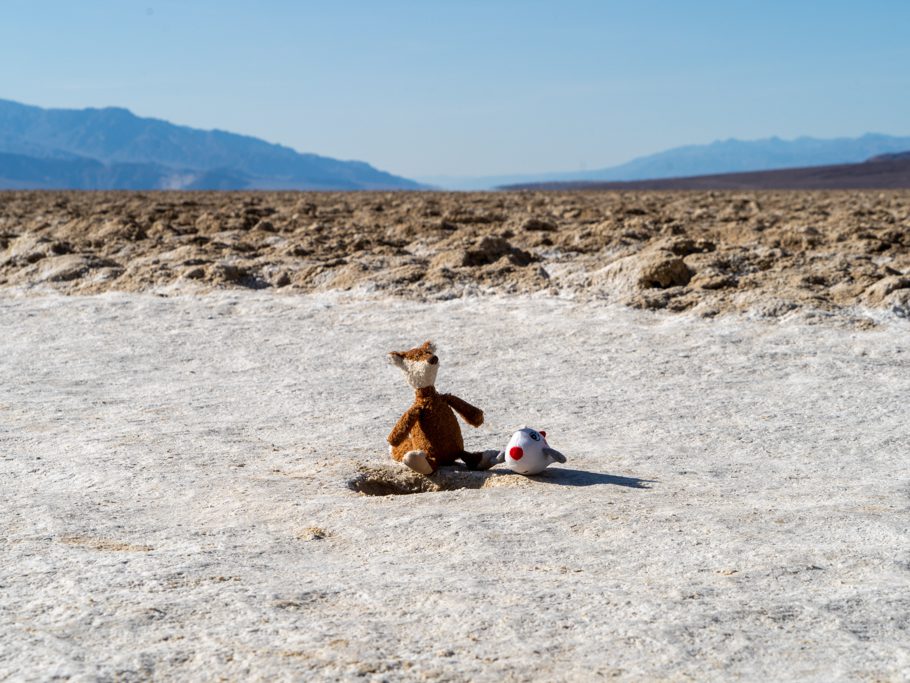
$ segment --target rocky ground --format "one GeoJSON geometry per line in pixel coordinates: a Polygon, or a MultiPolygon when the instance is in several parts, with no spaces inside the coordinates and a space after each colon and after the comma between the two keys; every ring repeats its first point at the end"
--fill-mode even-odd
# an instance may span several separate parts
{"type": "Polygon", "coordinates": [[[794,311],[843,312],[872,308],[910,316],[910,192],[842,192],[512,193],[394,193],[3,193],[0,197],[0,286],[50,287],[68,293],[162,290],[201,291],[225,287],[266,288],[294,292],[341,290],[442,300],[467,294],[550,292],[581,299],[606,299],[645,309],[692,310],[706,317],[733,311],[775,317],[794,311]]]}

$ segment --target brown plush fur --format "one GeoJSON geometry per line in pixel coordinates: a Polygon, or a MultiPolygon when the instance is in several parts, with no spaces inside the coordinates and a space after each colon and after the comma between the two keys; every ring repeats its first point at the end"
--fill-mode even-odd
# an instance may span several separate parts
{"type": "MultiPolygon", "coordinates": [[[[430,382],[427,386],[415,386],[415,402],[402,416],[389,435],[387,440],[392,447],[392,457],[399,462],[410,451],[423,451],[433,472],[441,465],[449,465],[461,458],[470,469],[477,468],[483,454],[466,452],[458,422],[455,416],[456,410],[468,424],[478,428],[483,422],[483,411],[452,394],[439,394],[430,382]]],[[[428,341],[421,346],[402,352],[389,353],[391,361],[407,373],[412,384],[420,384],[420,380],[412,381],[412,376],[423,377],[422,372],[431,369],[421,364],[438,365],[438,358],[434,355],[432,343],[428,341]]],[[[434,370],[429,376],[436,378],[434,370]]]]}

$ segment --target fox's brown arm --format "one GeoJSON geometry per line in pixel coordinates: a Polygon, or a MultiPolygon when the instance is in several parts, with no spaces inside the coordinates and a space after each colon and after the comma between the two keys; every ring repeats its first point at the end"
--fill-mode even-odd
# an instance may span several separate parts
{"type": "Polygon", "coordinates": [[[401,417],[390,433],[387,438],[388,443],[394,447],[398,446],[408,435],[418,418],[420,410],[417,406],[412,405],[401,417]]]}
{"type": "Polygon", "coordinates": [[[480,427],[483,423],[484,415],[482,410],[451,394],[443,394],[442,397],[451,408],[461,415],[468,424],[474,427],[480,427]]]}

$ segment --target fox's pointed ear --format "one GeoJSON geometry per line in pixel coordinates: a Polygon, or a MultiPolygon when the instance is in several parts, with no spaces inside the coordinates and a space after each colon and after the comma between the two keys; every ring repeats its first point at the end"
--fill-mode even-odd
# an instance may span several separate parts
{"type": "Polygon", "coordinates": [[[428,340],[423,344],[423,348],[427,351],[431,353],[435,353],[436,351],[436,347],[435,343],[430,340],[428,340]]]}
{"type": "Polygon", "coordinates": [[[387,359],[388,363],[399,368],[403,367],[403,362],[404,360],[402,352],[388,352],[387,359]]]}

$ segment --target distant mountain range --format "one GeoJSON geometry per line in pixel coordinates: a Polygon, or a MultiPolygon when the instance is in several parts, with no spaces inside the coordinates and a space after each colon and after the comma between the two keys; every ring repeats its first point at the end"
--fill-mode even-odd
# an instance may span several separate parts
{"type": "Polygon", "coordinates": [[[910,137],[898,137],[879,134],[867,134],[857,138],[819,139],[805,137],[787,141],[776,137],[754,141],[726,140],[704,145],[689,145],[634,159],[618,166],[590,171],[567,173],[553,173],[465,178],[440,177],[420,179],[427,184],[454,190],[491,189],[501,186],[557,182],[595,181],[623,181],[659,179],[818,166],[857,163],[878,155],[910,150],[910,137]]]}
{"type": "Polygon", "coordinates": [[[228,190],[251,189],[376,190],[421,189],[421,184],[379,170],[362,161],[342,161],[313,154],[304,154],[287,147],[247,136],[216,130],[206,131],[173,124],[162,120],[138,117],[123,108],[83,109],[45,109],[0,99],[0,189],[209,189],[228,190]]]}
{"type": "MultiPolygon", "coordinates": [[[[430,185],[446,189],[469,190],[544,183],[604,183],[681,178],[713,178],[720,175],[855,164],[874,157],[910,151],[910,138],[868,133],[860,138],[818,139],[803,137],[792,140],[773,138],[752,141],[726,140],[704,145],[689,145],[638,158],[618,166],[593,171],[464,178],[425,178],[426,185],[384,172],[360,161],[342,161],[313,154],[306,154],[252,137],[216,130],[207,131],[176,125],[162,120],[139,117],[123,108],[45,109],[0,99],[0,189],[183,189],[218,190],[271,189],[334,190],[392,190],[425,189],[430,185]]],[[[775,184],[796,176],[778,175],[775,184]]],[[[800,182],[811,182],[804,173],[800,182]]],[[[854,171],[842,171],[855,179],[854,171]]]]}
{"type": "Polygon", "coordinates": [[[817,166],[774,170],[626,181],[567,181],[506,186],[502,189],[521,190],[762,190],[776,189],[795,190],[874,189],[910,189],[910,152],[879,155],[861,163],[817,166]]]}

